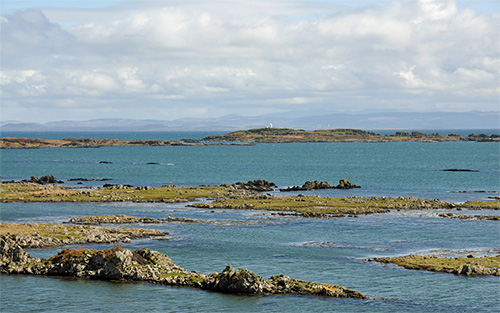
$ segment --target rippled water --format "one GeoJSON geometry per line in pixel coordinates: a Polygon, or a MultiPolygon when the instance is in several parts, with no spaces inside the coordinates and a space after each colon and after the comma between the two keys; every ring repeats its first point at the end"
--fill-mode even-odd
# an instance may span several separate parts
{"type": "MultiPolygon", "coordinates": [[[[131,249],[146,247],[166,253],[178,264],[188,269],[206,273],[223,270],[227,264],[249,269],[266,278],[280,273],[301,279],[342,285],[370,295],[370,300],[331,299],[289,296],[241,296],[139,283],[124,283],[28,276],[1,276],[1,312],[79,311],[220,312],[326,312],[498,312],[500,308],[500,277],[467,277],[411,270],[365,261],[371,257],[416,254],[461,255],[472,252],[477,255],[495,254],[500,252],[500,235],[498,222],[438,218],[434,212],[423,211],[405,212],[335,219],[313,219],[277,216],[257,211],[208,210],[187,207],[183,204],[149,204],[1,203],[1,220],[9,222],[63,222],[74,216],[106,214],[123,214],[164,218],[169,216],[201,219],[207,223],[193,224],[171,223],[139,226],[168,230],[170,241],[142,239],[123,246],[131,249]]],[[[348,191],[334,190],[316,192],[322,195],[338,196],[349,195],[401,195],[462,201],[499,195],[499,145],[494,143],[412,143],[368,144],[347,144],[274,144],[245,147],[133,147],[86,149],[3,150],[1,162],[2,179],[18,179],[53,174],[59,179],[79,177],[112,179],[111,183],[129,183],[141,185],[160,185],[167,182],[185,185],[207,184],[264,178],[283,186],[298,184],[314,179],[331,181],[346,178],[363,188],[348,191]],[[441,172],[447,168],[471,168],[480,172],[441,172]],[[489,193],[451,193],[460,190],[493,191],[489,193]],[[157,162],[174,165],[149,166],[146,162],[157,162]],[[111,160],[114,164],[98,164],[103,160],[111,160]]],[[[58,250],[29,250],[34,256],[44,257],[54,254],[58,250]]],[[[464,214],[498,214],[498,211],[466,211],[454,212],[464,214]]],[[[106,248],[106,245],[89,245],[95,248],[106,248]]]]}

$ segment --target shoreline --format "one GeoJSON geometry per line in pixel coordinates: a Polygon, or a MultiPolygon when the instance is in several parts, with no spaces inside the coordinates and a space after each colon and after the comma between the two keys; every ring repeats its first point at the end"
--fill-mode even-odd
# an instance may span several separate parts
{"type": "Polygon", "coordinates": [[[90,148],[111,147],[134,146],[225,146],[229,145],[242,146],[246,146],[253,145],[250,143],[203,143],[188,141],[160,140],[130,140],[108,139],[92,139],[94,138],[78,139],[69,138],[63,139],[46,139],[32,138],[10,137],[5,137],[0,139],[0,149],[28,149],[51,148],[90,148]]]}

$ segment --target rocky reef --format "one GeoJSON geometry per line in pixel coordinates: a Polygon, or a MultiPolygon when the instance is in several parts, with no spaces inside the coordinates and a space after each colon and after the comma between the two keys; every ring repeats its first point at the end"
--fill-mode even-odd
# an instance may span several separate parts
{"type": "Polygon", "coordinates": [[[316,180],[311,181],[307,181],[301,186],[294,186],[280,189],[280,191],[284,192],[293,191],[305,191],[309,190],[330,189],[346,189],[361,188],[361,187],[353,184],[349,181],[346,179],[343,179],[339,180],[339,184],[336,186],[330,184],[326,181],[322,181],[320,182],[316,180]]]}
{"type": "Polygon", "coordinates": [[[457,275],[474,276],[500,276],[500,255],[494,256],[475,257],[475,256],[471,254],[466,257],[447,258],[435,256],[420,256],[414,255],[390,258],[375,258],[367,260],[369,261],[375,261],[383,263],[391,263],[408,269],[430,271],[444,273],[449,273],[457,275]]]}
{"type": "Polygon", "coordinates": [[[437,216],[444,218],[448,218],[466,220],[485,220],[496,221],[500,221],[500,216],[498,215],[477,215],[479,214],[472,215],[468,215],[449,213],[441,213],[437,216]]]}
{"type": "Polygon", "coordinates": [[[105,243],[110,243],[122,241],[129,241],[133,239],[153,237],[162,237],[168,234],[167,232],[150,229],[144,229],[136,228],[132,229],[95,227],[97,226],[77,225],[41,224],[0,224],[0,235],[3,236],[23,248],[40,248],[57,247],[74,244],[105,243]]]}
{"type": "Polygon", "coordinates": [[[88,249],[64,249],[57,254],[47,259],[36,258],[25,252],[15,239],[7,235],[1,235],[0,240],[0,272],[4,274],[21,274],[76,277],[81,278],[123,281],[137,281],[176,286],[190,287],[227,293],[257,295],[289,295],[318,296],[342,298],[367,299],[365,295],[358,291],[352,290],[341,286],[303,281],[283,275],[273,276],[267,280],[246,269],[234,269],[229,265],[220,273],[213,273],[208,275],[200,274],[194,271],[189,271],[177,265],[166,254],[144,248],[133,251],[117,246],[111,249],[100,250],[88,249]]]}
{"type": "Polygon", "coordinates": [[[168,218],[156,219],[148,217],[142,217],[132,216],[120,214],[114,215],[87,216],[72,218],[69,221],[69,223],[76,224],[90,225],[109,224],[135,224],[139,223],[148,224],[156,224],[168,222],[197,223],[198,221],[194,219],[186,218],[181,218],[168,216],[168,218]]]}

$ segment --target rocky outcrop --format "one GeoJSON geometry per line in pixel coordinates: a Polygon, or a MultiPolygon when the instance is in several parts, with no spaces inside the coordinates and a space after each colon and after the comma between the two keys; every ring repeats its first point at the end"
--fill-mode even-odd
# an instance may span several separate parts
{"type": "Polygon", "coordinates": [[[270,283],[254,273],[248,270],[240,268],[236,270],[231,267],[231,265],[228,265],[221,274],[215,273],[209,276],[202,284],[202,288],[212,290],[224,292],[235,293],[260,294],[273,293],[273,287],[270,283]]]}
{"type": "Polygon", "coordinates": [[[361,187],[353,184],[349,181],[346,179],[343,179],[339,180],[339,184],[336,186],[330,184],[326,181],[322,181],[320,182],[316,180],[312,181],[307,181],[301,186],[294,186],[286,188],[281,189],[279,190],[283,192],[294,191],[301,191],[325,189],[346,189],[361,188],[361,187]]]}
{"type": "Polygon", "coordinates": [[[275,183],[267,181],[262,179],[258,179],[258,180],[249,181],[246,183],[242,182],[238,182],[234,184],[237,187],[241,189],[254,191],[258,192],[269,191],[273,191],[275,187],[277,187],[275,183]]]}
{"type": "Polygon", "coordinates": [[[48,184],[61,183],[65,183],[62,181],[56,180],[54,176],[52,175],[45,175],[45,176],[38,178],[34,176],[31,176],[30,180],[26,181],[28,182],[40,184],[48,184]]]}
{"type": "Polygon", "coordinates": [[[252,272],[246,269],[233,269],[230,264],[219,274],[215,273],[207,277],[203,283],[201,288],[217,291],[233,293],[256,294],[285,294],[294,295],[321,296],[343,298],[366,299],[367,297],[359,291],[352,290],[341,286],[304,281],[296,279],[283,275],[275,275],[266,280],[252,272]]]}
{"type": "Polygon", "coordinates": [[[124,281],[138,281],[177,286],[183,286],[228,293],[260,295],[285,294],[294,295],[336,297],[366,299],[365,294],[339,286],[297,280],[283,275],[274,276],[267,280],[246,269],[234,269],[229,265],[220,273],[205,275],[189,271],[177,265],[165,254],[145,248],[131,251],[118,246],[112,249],[101,250],[85,249],[64,249],[57,254],[47,259],[41,259],[32,257],[27,253],[9,236],[0,236],[0,272],[4,274],[22,274],[64,276],[83,278],[124,281]]]}
{"type": "Polygon", "coordinates": [[[177,281],[168,281],[167,277],[181,277],[185,279],[191,275],[188,271],[178,266],[167,256],[158,252],[145,249],[132,251],[118,247],[111,249],[102,250],[86,249],[65,249],[48,259],[33,258],[20,247],[16,242],[5,236],[0,236],[1,258],[0,271],[5,274],[28,274],[58,276],[65,276],[97,279],[131,281],[162,282],[167,280],[169,284],[178,285],[177,281]]]}
{"type": "Polygon", "coordinates": [[[14,265],[19,264],[25,264],[33,258],[29,254],[25,252],[19,244],[8,236],[0,236],[0,266],[6,264],[10,264],[14,265]]]}

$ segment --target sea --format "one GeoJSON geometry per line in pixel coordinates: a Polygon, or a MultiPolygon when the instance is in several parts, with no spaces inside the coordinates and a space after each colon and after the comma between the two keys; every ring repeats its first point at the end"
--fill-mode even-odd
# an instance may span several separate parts
{"type": "MultiPolygon", "coordinates": [[[[324,219],[281,216],[262,211],[212,210],[189,207],[186,203],[122,203],[0,203],[0,221],[11,223],[63,223],[75,216],[122,214],[158,218],[175,217],[200,219],[205,223],[191,224],[171,223],[135,226],[168,231],[170,240],[139,239],[122,245],[129,249],[146,247],[167,254],[180,266],[203,273],[221,272],[229,263],[236,268],[246,268],[266,278],[280,273],[299,279],[345,286],[368,295],[368,300],[340,299],[294,296],[255,296],[227,294],[187,288],[149,284],[19,275],[0,275],[0,312],[500,312],[500,277],[471,277],[404,269],[397,266],[370,262],[369,258],[415,254],[455,257],[472,253],[477,256],[500,254],[500,226],[497,221],[445,219],[437,216],[447,210],[429,211],[403,211],[354,217],[324,219]]],[[[358,196],[413,197],[451,201],[459,205],[468,200],[494,201],[500,194],[500,144],[496,142],[433,142],[355,143],[273,143],[244,146],[185,146],[17,149],[0,150],[0,179],[4,181],[28,179],[32,176],[53,175],[65,185],[84,189],[97,188],[105,183],[155,187],[167,184],[182,186],[214,185],[259,179],[271,181],[280,187],[299,185],[312,180],[327,181],[335,185],[342,178],[362,187],[357,189],[305,191],[299,193],[333,197],[358,196]],[[67,181],[76,178],[94,179],[99,181],[67,181]],[[459,169],[472,171],[443,171],[447,169],[459,169]]],[[[70,138],[149,139],[171,140],[196,139],[224,132],[2,132],[0,137],[18,137],[56,139],[70,138]]],[[[498,134],[499,129],[487,130],[427,130],[422,132],[442,134],[455,133],[465,136],[473,133],[498,134]]],[[[49,257],[61,249],[28,250],[34,257],[49,257]]],[[[460,214],[500,215],[496,210],[462,210],[460,214]]],[[[103,249],[111,246],[90,244],[75,247],[103,249]]],[[[273,191],[275,195],[298,194],[273,191]]],[[[382,134],[392,134],[394,130],[378,131],[382,134]]]]}

